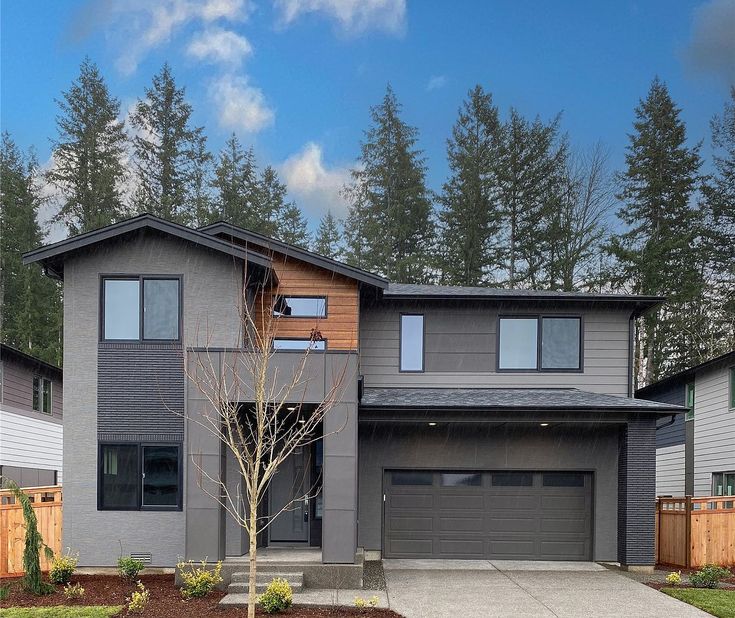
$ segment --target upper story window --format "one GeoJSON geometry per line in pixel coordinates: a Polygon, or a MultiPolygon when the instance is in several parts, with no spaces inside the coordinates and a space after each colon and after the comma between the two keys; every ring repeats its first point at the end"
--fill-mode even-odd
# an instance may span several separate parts
{"type": "Polygon", "coordinates": [[[322,351],[326,350],[327,343],[325,339],[318,340],[287,338],[275,338],[273,341],[273,348],[276,350],[294,350],[303,351],[307,350],[318,351],[322,351]]]}
{"type": "Polygon", "coordinates": [[[33,383],[32,404],[33,410],[47,414],[52,414],[52,382],[50,379],[38,376],[33,376],[33,383]]]}
{"type": "Polygon", "coordinates": [[[499,318],[498,370],[530,371],[579,371],[582,367],[581,357],[582,351],[581,317],[553,316],[519,316],[499,318]]]}
{"type": "Polygon", "coordinates": [[[327,301],[326,297],[297,296],[279,296],[276,301],[273,310],[273,315],[280,317],[313,318],[327,318],[327,301]]]}
{"type": "Polygon", "coordinates": [[[728,374],[729,382],[729,406],[731,409],[735,409],[735,366],[729,368],[729,376],[728,374]]]}
{"type": "Polygon", "coordinates": [[[424,316],[416,314],[402,314],[400,317],[400,371],[405,372],[422,372],[424,369],[424,316]]]}
{"type": "Polygon", "coordinates": [[[102,322],[102,339],[107,340],[128,340],[174,341],[180,339],[181,305],[181,280],[177,277],[139,276],[141,277],[111,277],[103,279],[102,322]]]}
{"type": "Polygon", "coordinates": [[[685,390],[685,404],[688,409],[685,416],[685,420],[690,420],[694,418],[695,410],[695,382],[691,382],[686,385],[685,390]]]}

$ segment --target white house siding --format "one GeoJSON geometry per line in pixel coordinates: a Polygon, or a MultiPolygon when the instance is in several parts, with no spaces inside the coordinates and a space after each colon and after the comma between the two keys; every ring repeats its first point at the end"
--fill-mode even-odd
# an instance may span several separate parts
{"type": "Polygon", "coordinates": [[[60,422],[55,422],[24,414],[15,413],[7,409],[0,408],[0,465],[12,467],[31,468],[38,468],[58,471],[57,482],[62,483],[62,461],[63,427],[60,422]]]}
{"type": "Polygon", "coordinates": [[[710,495],[712,472],[735,471],[735,411],[728,408],[728,364],[709,368],[697,374],[695,380],[694,458],[694,492],[696,496],[710,495]]]}
{"type": "Polygon", "coordinates": [[[658,448],[656,452],[656,494],[660,496],[662,495],[683,496],[685,492],[685,444],[682,444],[658,448]]]}

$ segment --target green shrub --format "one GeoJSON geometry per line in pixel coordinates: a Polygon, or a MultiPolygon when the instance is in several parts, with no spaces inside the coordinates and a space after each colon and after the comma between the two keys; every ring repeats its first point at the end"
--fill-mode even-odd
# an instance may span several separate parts
{"type": "Polygon", "coordinates": [[[59,556],[53,558],[49,572],[49,580],[55,584],[65,584],[69,582],[78,564],[78,555],[72,555],[68,549],[66,554],[59,556]]]}
{"type": "Polygon", "coordinates": [[[713,564],[707,564],[698,571],[689,576],[689,581],[695,588],[717,588],[721,580],[731,575],[729,570],[713,564]]]}
{"type": "Polygon", "coordinates": [[[130,598],[126,599],[128,602],[128,612],[140,614],[144,611],[150,600],[150,592],[139,580],[137,583],[137,590],[132,593],[130,598]]]}
{"type": "Polygon", "coordinates": [[[70,600],[75,599],[79,599],[83,597],[85,593],[85,589],[78,583],[73,584],[67,583],[64,588],[63,592],[65,597],[70,600]]]}
{"type": "Polygon", "coordinates": [[[666,582],[672,585],[681,585],[682,581],[681,575],[681,571],[673,572],[669,573],[666,577],[666,582]]]}
{"type": "Polygon", "coordinates": [[[259,597],[258,602],[265,612],[270,614],[274,613],[278,613],[287,609],[291,606],[293,598],[291,588],[289,584],[285,579],[280,578],[276,578],[271,581],[264,593],[259,597]]]}
{"type": "Polygon", "coordinates": [[[118,560],[118,572],[122,578],[132,581],[136,580],[137,576],[144,567],[144,563],[140,560],[130,557],[120,557],[118,560]]]}
{"type": "Polygon", "coordinates": [[[212,570],[207,569],[207,565],[206,560],[201,562],[201,565],[195,565],[192,561],[186,562],[181,561],[177,565],[182,581],[181,594],[184,599],[198,598],[206,596],[210,592],[222,581],[221,573],[222,563],[218,561],[212,570]]]}
{"type": "Polygon", "coordinates": [[[9,598],[10,594],[10,586],[11,585],[8,584],[4,585],[0,585],[0,601],[3,601],[9,598]]]}

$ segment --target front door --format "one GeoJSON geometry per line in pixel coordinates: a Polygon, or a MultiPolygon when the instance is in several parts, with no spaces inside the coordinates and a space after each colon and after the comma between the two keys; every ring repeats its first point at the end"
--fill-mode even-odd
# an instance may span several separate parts
{"type": "Polygon", "coordinates": [[[269,490],[270,497],[269,502],[270,512],[272,516],[279,512],[269,527],[269,543],[305,543],[309,541],[309,507],[307,495],[311,489],[309,467],[309,447],[301,447],[296,449],[282,464],[273,478],[269,490]]]}

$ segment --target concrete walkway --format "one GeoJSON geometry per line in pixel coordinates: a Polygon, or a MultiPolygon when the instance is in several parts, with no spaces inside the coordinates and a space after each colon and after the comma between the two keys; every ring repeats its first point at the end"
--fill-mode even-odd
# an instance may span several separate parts
{"type": "Polygon", "coordinates": [[[407,618],[445,618],[451,616],[473,617],[536,618],[711,618],[710,615],[596,563],[561,562],[404,560],[384,560],[389,607],[407,618]]]}

